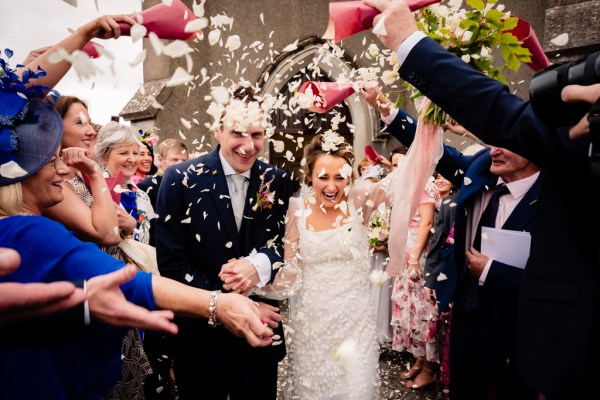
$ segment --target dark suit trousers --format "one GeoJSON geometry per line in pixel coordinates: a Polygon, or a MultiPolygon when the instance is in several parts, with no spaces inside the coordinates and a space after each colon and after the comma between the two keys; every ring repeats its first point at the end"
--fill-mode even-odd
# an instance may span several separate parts
{"type": "Polygon", "coordinates": [[[208,360],[199,355],[195,357],[176,357],[174,363],[174,369],[180,400],[227,400],[229,395],[229,400],[275,400],[277,396],[277,373],[278,363],[271,359],[259,358],[242,360],[245,365],[234,365],[241,360],[214,359],[208,360]]]}
{"type": "MultiPolygon", "coordinates": [[[[482,326],[481,310],[466,311],[462,305],[455,302],[452,312],[450,346],[450,398],[458,400],[471,399],[477,399],[513,400],[526,399],[537,400],[538,396],[535,392],[524,384],[517,374],[515,360],[507,359],[505,352],[499,351],[505,344],[494,343],[498,338],[488,336],[486,330],[482,326]]],[[[508,340],[514,343],[514,338],[508,340]]]]}

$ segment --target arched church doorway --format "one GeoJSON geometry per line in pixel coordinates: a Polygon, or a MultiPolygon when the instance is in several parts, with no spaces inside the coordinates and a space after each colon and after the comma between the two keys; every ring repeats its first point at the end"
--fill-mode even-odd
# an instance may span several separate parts
{"type": "MultiPolygon", "coordinates": [[[[299,173],[304,144],[308,143],[318,133],[324,132],[331,128],[331,120],[337,112],[345,121],[339,124],[337,132],[342,135],[354,146],[357,158],[362,156],[362,149],[373,140],[379,131],[378,126],[379,120],[374,111],[356,93],[325,114],[317,114],[301,109],[292,112],[277,109],[272,116],[275,133],[272,139],[284,142],[284,151],[276,152],[272,142],[268,147],[268,152],[265,156],[271,164],[290,172],[294,181],[299,186],[299,173]]],[[[328,54],[324,56],[324,41],[316,37],[310,37],[299,42],[297,48],[294,52],[281,54],[263,73],[258,83],[264,93],[275,95],[280,93],[288,100],[295,95],[288,84],[292,82],[312,80],[317,81],[335,81],[342,75],[349,77],[354,66],[349,58],[341,58],[326,50],[328,54]],[[314,75],[308,68],[312,63],[312,70],[318,69],[321,73],[314,75]]],[[[300,87],[296,82],[294,88],[300,87]]]]}

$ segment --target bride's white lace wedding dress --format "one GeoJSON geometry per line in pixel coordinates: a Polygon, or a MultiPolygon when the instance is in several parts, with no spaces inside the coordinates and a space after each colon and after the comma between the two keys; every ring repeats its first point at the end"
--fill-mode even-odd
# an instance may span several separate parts
{"type": "Polygon", "coordinates": [[[306,400],[315,399],[377,399],[379,390],[378,367],[379,349],[371,293],[369,253],[366,223],[370,214],[386,197],[379,185],[369,184],[369,189],[362,185],[351,190],[347,201],[350,217],[334,228],[322,231],[313,231],[305,219],[310,211],[304,199],[291,198],[286,229],[286,262],[290,262],[290,253],[296,258],[301,274],[301,285],[290,300],[290,318],[288,338],[288,355],[289,375],[286,398],[306,400]]]}

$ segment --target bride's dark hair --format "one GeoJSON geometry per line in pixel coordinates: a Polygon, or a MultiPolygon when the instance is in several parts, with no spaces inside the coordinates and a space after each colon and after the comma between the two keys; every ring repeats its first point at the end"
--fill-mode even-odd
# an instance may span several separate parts
{"type": "MultiPolygon", "coordinates": [[[[331,155],[335,157],[342,157],[352,168],[354,161],[354,153],[351,145],[344,140],[343,142],[336,144],[337,150],[323,150],[323,135],[319,134],[312,139],[310,143],[305,146],[304,153],[304,157],[306,162],[304,170],[303,179],[304,183],[311,187],[312,183],[307,180],[312,175],[316,161],[320,155],[331,155]]],[[[354,168],[350,179],[355,180],[354,168]]]]}

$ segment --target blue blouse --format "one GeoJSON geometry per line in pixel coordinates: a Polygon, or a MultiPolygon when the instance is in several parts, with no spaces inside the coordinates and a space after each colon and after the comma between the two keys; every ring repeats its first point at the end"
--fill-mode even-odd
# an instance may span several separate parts
{"type": "MultiPolygon", "coordinates": [[[[0,348],[0,399],[82,399],[99,399],[113,387],[120,377],[121,365],[121,345],[128,328],[116,328],[92,319],[91,326],[81,338],[43,345],[17,348],[0,348]]],[[[0,219],[0,247],[14,248],[21,255],[21,266],[13,274],[0,278],[0,282],[32,282],[79,281],[120,269],[124,263],[99,250],[96,245],[80,241],[60,223],[38,216],[14,216],[0,219]]],[[[151,274],[138,272],[133,280],[121,286],[121,290],[129,301],[151,310],[155,309],[151,274]]],[[[31,336],[44,335],[44,332],[31,332],[31,336]]]]}

